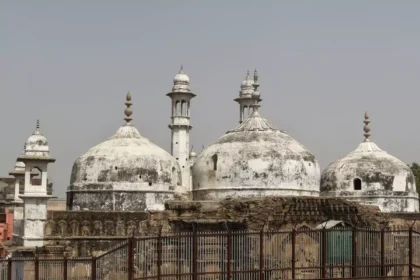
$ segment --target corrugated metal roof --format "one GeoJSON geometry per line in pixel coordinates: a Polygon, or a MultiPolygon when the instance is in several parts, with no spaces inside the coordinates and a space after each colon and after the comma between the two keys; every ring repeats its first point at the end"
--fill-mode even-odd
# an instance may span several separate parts
{"type": "Polygon", "coordinates": [[[348,223],[340,220],[330,220],[323,223],[322,223],[315,228],[318,229],[323,229],[323,228],[327,229],[332,228],[336,226],[352,226],[348,223]]]}

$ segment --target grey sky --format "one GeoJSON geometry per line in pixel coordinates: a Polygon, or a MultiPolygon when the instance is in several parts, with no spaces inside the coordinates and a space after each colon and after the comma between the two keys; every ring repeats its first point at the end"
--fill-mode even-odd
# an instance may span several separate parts
{"type": "Polygon", "coordinates": [[[2,129],[0,152],[0,176],[6,176],[11,169],[27,138],[34,130],[37,118],[41,119],[41,130],[50,142],[51,153],[58,161],[50,167],[56,195],[63,197],[69,182],[72,164],[78,156],[113,134],[123,122],[124,98],[128,90],[132,91],[134,124],[143,135],[168,151],[170,143],[170,99],[164,95],[170,91],[173,77],[182,63],[191,80],[191,86],[197,96],[192,103],[192,142],[197,151],[213,142],[226,131],[238,124],[238,106],[234,101],[247,69],[259,68],[262,102],[261,114],[277,127],[285,130],[315,154],[323,167],[354,149],[362,141],[363,113],[368,110],[371,117],[372,139],[383,149],[409,163],[420,159],[418,120],[420,60],[420,1],[156,1],[39,1],[0,1],[0,94],[1,98],[0,125],[2,129]]]}

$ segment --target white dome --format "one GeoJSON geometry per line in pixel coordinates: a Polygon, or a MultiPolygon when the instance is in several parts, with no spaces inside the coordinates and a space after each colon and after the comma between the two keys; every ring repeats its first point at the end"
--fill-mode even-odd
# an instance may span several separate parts
{"type": "Polygon", "coordinates": [[[127,124],[119,128],[115,134],[107,140],[90,149],[76,160],[73,166],[69,188],[70,196],[70,209],[75,210],[107,210],[130,211],[163,210],[165,200],[171,199],[181,184],[180,168],[176,160],[167,152],[140,135],[137,129],[129,123],[132,118],[126,117],[127,124]]]}
{"type": "Polygon", "coordinates": [[[190,81],[189,77],[184,73],[182,72],[180,73],[179,73],[175,76],[173,80],[174,80],[174,84],[183,83],[188,84],[190,81]]]}
{"type": "Polygon", "coordinates": [[[178,74],[174,77],[173,82],[172,92],[191,92],[190,85],[190,80],[188,76],[183,72],[183,68],[181,65],[181,68],[178,74]]]}
{"type": "Polygon", "coordinates": [[[216,142],[202,151],[198,156],[193,167],[193,195],[195,200],[217,200],[232,197],[252,197],[292,195],[318,196],[320,175],[319,165],[313,154],[289,135],[272,127],[267,121],[256,112],[235,129],[229,131],[216,142]]]}
{"type": "Polygon", "coordinates": [[[37,125],[36,129],[32,135],[26,141],[23,155],[26,156],[44,157],[48,157],[49,155],[49,150],[48,141],[46,137],[41,134],[39,127],[39,121],[37,121],[37,125]]]}
{"type": "Polygon", "coordinates": [[[378,206],[383,212],[409,212],[418,211],[419,208],[414,175],[409,167],[404,162],[382,150],[374,143],[369,140],[370,130],[367,126],[369,120],[366,114],[365,140],[353,151],[344,157],[330,164],[322,173],[320,190],[322,196],[328,196],[344,198],[378,206]]]}

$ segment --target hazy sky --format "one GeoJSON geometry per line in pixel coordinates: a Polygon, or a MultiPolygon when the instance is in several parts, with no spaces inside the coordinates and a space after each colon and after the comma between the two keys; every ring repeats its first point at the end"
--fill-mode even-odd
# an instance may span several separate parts
{"type": "Polygon", "coordinates": [[[166,95],[181,64],[191,80],[191,88],[198,95],[192,102],[192,142],[198,151],[217,140],[221,135],[238,124],[238,106],[234,101],[247,69],[259,68],[262,102],[261,114],[278,128],[283,129],[313,152],[324,168],[332,161],[352,151],[363,139],[363,113],[368,110],[371,117],[372,139],[383,149],[406,162],[420,161],[420,137],[418,114],[420,99],[420,1],[244,1],[104,1],[9,1],[1,0],[0,5],[0,126],[2,130],[0,150],[0,176],[8,176],[27,138],[32,134],[39,117],[42,131],[49,141],[51,153],[57,160],[49,169],[56,196],[64,197],[73,163],[79,155],[108,138],[123,124],[125,95],[129,89],[132,93],[134,124],[144,136],[168,151],[170,146],[170,100],[166,95]]]}

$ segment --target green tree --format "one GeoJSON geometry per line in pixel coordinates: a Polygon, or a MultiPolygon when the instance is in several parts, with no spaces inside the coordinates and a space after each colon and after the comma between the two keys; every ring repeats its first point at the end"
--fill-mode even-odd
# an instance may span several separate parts
{"type": "Polygon", "coordinates": [[[420,165],[418,163],[414,162],[410,165],[409,166],[412,171],[414,175],[417,189],[417,192],[420,193],[420,165]]]}

